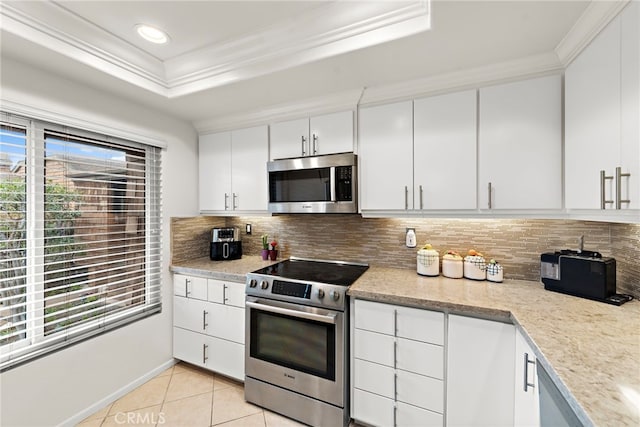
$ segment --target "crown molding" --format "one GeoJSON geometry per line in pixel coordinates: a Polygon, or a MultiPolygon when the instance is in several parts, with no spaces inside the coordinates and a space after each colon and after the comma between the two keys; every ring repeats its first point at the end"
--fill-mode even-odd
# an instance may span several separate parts
{"type": "Polygon", "coordinates": [[[600,32],[605,26],[619,14],[631,0],[597,1],[593,0],[589,5],[571,29],[554,49],[557,55],[564,67],[567,67],[579,54],[600,32]]]}
{"type": "Polygon", "coordinates": [[[167,87],[164,80],[164,71],[160,62],[146,53],[128,44],[52,2],[21,2],[11,3],[1,2],[0,7],[0,17],[2,21],[2,29],[26,40],[109,74],[160,95],[167,96],[167,87]]]}
{"type": "Polygon", "coordinates": [[[236,81],[286,69],[347,52],[425,31],[430,29],[429,1],[421,0],[398,8],[393,2],[381,2],[374,6],[350,10],[348,14],[344,13],[345,2],[334,2],[285,24],[279,23],[268,28],[263,31],[217,45],[205,47],[165,61],[169,97],[176,97],[236,81]]]}
{"type": "Polygon", "coordinates": [[[563,69],[562,65],[554,53],[545,53],[516,60],[510,61],[443,74],[415,80],[382,86],[367,88],[362,97],[360,105],[371,105],[433,95],[460,90],[472,89],[512,81],[561,73],[563,69]]]}
{"type": "Polygon", "coordinates": [[[95,25],[55,2],[0,2],[0,14],[3,30],[132,84],[167,98],[173,98],[278,71],[428,30],[430,26],[429,0],[415,0],[407,2],[386,1],[363,4],[357,8],[350,8],[349,2],[332,2],[325,6],[314,9],[285,23],[278,22],[257,33],[212,45],[162,61],[95,25]]]}
{"type": "Polygon", "coordinates": [[[346,110],[355,110],[365,88],[341,92],[290,103],[284,103],[243,113],[220,116],[193,122],[194,126],[199,134],[205,134],[237,129],[247,127],[274,123],[282,121],[346,110]]]}

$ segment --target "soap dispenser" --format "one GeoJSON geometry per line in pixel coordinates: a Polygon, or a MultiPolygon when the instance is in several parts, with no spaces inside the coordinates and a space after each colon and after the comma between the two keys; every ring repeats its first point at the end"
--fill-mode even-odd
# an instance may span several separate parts
{"type": "Polygon", "coordinates": [[[407,228],[406,231],[406,246],[410,248],[412,248],[416,247],[417,243],[416,242],[416,238],[415,229],[413,228],[407,228]]]}

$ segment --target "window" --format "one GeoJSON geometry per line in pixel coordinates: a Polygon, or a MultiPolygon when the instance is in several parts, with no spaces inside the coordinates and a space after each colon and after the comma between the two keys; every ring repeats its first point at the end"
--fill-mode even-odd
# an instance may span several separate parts
{"type": "Polygon", "coordinates": [[[46,353],[155,313],[161,310],[160,287],[161,260],[160,223],[160,149],[155,147],[2,114],[0,141],[0,369],[5,369],[46,353]]]}

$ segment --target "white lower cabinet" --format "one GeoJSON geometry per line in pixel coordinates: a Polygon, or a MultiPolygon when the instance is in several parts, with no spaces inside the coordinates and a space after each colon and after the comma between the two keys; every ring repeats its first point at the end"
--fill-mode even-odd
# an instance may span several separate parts
{"type": "Polygon", "coordinates": [[[539,394],[536,357],[532,349],[519,331],[517,331],[515,337],[515,376],[514,399],[514,426],[519,427],[536,427],[540,426],[539,400],[539,394]]]}
{"type": "Polygon", "coordinates": [[[354,374],[352,416],[357,421],[376,426],[443,426],[444,398],[444,314],[435,312],[367,301],[355,300],[354,357],[353,364],[354,374]]]}
{"type": "MultiPolygon", "coordinates": [[[[244,380],[244,340],[245,330],[244,285],[240,283],[226,282],[210,279],[178,275],[174,275],[174,280],[197,282],[204,291],[197,293],[198,299],[188,296],[174,295],[174,330],[173,353],[175,358],[206,368],[239,380],[244,380]]],[[[181,284],[177,289],[183,289],[181,284]]]]}
{"type": "Polygon", "coordinates": [[[447,405],[446,410],[448,426],[512,426],[514,418],[514,362],[515,328],[512,324],[454,315],[448,315],[447,368],[447,405]]]}

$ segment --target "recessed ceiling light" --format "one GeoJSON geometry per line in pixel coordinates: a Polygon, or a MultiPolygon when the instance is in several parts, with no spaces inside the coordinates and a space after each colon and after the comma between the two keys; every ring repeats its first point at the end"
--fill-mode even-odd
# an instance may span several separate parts
{"type": "Polygon", "coordinates": [[[137,32],[141,37],[150,42],[158,44],[164,44],[169,41],[169,37],[167,33],[157,28],[144,24],[139,24],[135,26],[137,32]]]}

